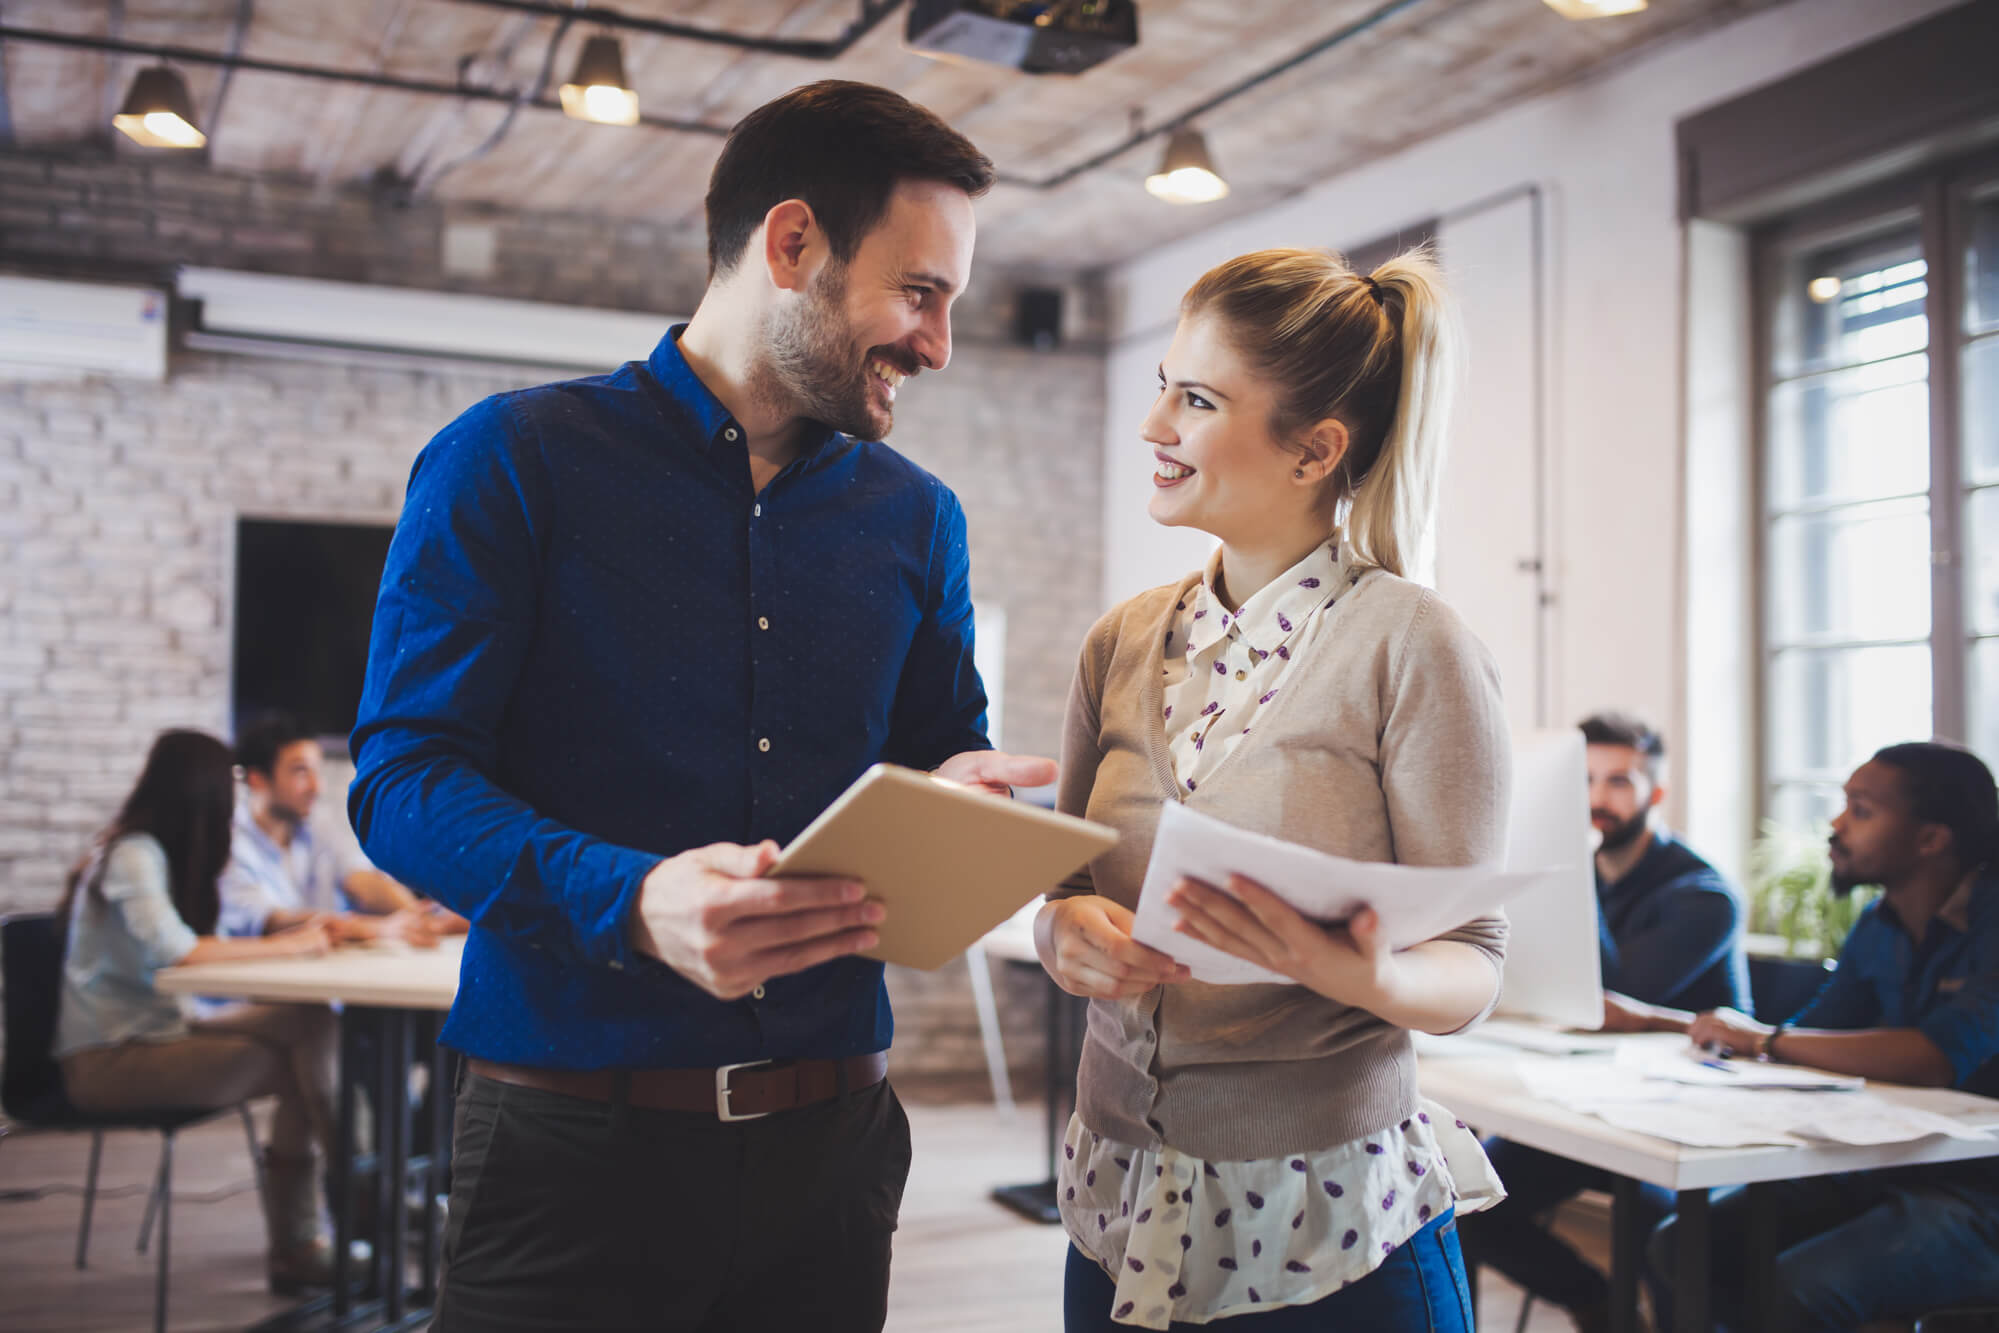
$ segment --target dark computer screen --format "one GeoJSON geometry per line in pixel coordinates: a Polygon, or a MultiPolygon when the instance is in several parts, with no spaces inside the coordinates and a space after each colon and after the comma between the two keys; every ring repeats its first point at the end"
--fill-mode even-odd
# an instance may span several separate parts
{"type": "Polygon", "coordinates": [[[237,525],[232,714],[237,727],[256,714],[273,708],[290,712],[318,734],[343,740],[353,727],[364,676],[373,609],[393,527],[385,525],[242,518],[237,525]]]}

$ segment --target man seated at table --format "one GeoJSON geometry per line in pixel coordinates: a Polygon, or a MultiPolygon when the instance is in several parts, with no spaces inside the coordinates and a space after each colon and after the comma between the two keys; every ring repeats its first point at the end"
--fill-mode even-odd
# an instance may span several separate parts
{"type": "MultiPolygon", "coordinates": [[[[1835,892],[1879,884],[1884,896],[1861,914],[1840,953],[1837,968],[1815,999],[1788,1024],[1764,1025],[1731,1008],[1703,1013],[1685,1026],[1694,1041],[1746,1058],[1776,1060],[1888,1082],[1999,1095],[1999,800],[1989,768],[1965,749],[1935,741],[1887,746],[1851,775],[1829,844],[1835,892]]],[[[1777,1260],[1771,1322],[1747,1312],[1748,1194],[1718,1191],[1711,1215],[1713,1281],[1718,1322],[1743,1333],[1838,1329],[1957,1305],[1999,1305],[1999,1157],[1975,1161],[1900,1167],[1779,1182],[1768,1186],[1777,1260]]],[[[1652,1262],[1661,1273],[1674,1271],[1676,1227],[1670,1218],[1653,1237],[1652,1262]]]]}
{"type": "MultiPolygon", "coordinates": [[[[1591,821],[1601,838],[1595,855],[1601,973],[1605,990],[1604,1029],[1640,1032],[1672,1019],[1689,1020],[1700,1008],[1746,1007],[1748,995],[1740,898],[1720,873],[1673,835],[1660,818],[1668,774],[1665,742],[1649,725],[1629,714],[1608,711],[1584,719],[1591,821]]],[[[1609,1290],[1606,1276],[1542,1224],[1541,1214],[1586,1189],[1610,1189],[1611,1176],[1603,1170],[1497,1138],[1485,1145],[1509,1195],[1500,1205],[1459,1219],[1468,1270],[1489,1264],[1535,1297],[1567,1309],[1583,1333],[1608,1326],[1609,1290]]],[[[1661,1187],[1644,1186],[1639,1224],[1648,1230],[1671,1210],[1673,1196],[1661,1187]]]]}
{"type": "Polygon", "coordinates": [[[248,936],[273,933],[317,917],[325,919],[336,941],[390,937],[426,947],[442,934],[464,932],[465,919],[425,901],[368,862],[356,846],[343,847],[315,832],[309,816],[322,788],[323,751],[313,734],[287,713],[268,713],[255,718],[237,737],[236,756],[244,783],[233,821],[230,859],[219,886],[222,909],[218,934],[248,936]]]}

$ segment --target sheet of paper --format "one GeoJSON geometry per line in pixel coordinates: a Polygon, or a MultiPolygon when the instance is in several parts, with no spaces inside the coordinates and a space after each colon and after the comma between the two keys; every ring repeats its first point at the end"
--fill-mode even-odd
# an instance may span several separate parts
{"type": "Polygon", "coordinates": [[[1726,1112],[1679,1104],[1658,1105],[1622,1103],[1599,1108],[1594,1114],[1611,1125],[1694,1147],[1742,1147],[1764,1145],[1801,1146],[1805,1140],[1768,1121],[1746,1120],[1726,1112]]]}
{"type": "Polygon", "coordinates": [[[1706,1055],[1688,1044],[1664,1049],[1626,1045],[1617,1050],[1616,1063],[1651,1078],[1695,1086],[1744,1089],[1753,1088],[1831,1091],[1852,1091],[1864,1087],[1864,1078],[1834,1074],[1790,1065],[1746,1059],[1719,1059],[1706,1055]]]}
{"type": "Polygon", "coordinates": [[[1173,929],[1177,914],[1165,902],[1166,895],[1180,878],[1195,878],[1225,890],[1230,874],[1240,874],[1264,885],[1306,916],[1325,923],[1341,922],[1366,905],[1377,910],[1390,943],[1398,949],[1428,940],[1495,909],[1561,871],[1502,871],[1493,867],[1417,867],[1354,861],[1240,829],[1177,803],[1165,805],[1142,888],[1132,936],[1188,965],[1196,979],[1217,984],[1288,983],[1290,979],[1184,936],[1173,929]]]}
{"type": "Polygon", "coordinates": [[[1486,1041],[1543,1054],[1609,1054],[1617,1048],[1617,1039],[1594,1033],[1580,1033],[1528,1021],[1493,1018],[1473,1029],[1472,1034],[1486,1041]]]}

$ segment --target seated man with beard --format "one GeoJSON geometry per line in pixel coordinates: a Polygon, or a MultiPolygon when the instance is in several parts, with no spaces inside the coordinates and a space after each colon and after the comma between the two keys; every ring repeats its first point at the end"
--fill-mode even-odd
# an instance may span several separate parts
{"type": "MultiPolygon", "coordinates": [[[[1650,726],[1627,714],[1609,712],[1584,720],[1592,823],[1601,836],[1595,859],[1599,915],[1600,963],[1605,994],[1604,1029],[1610,1031],[1683,1030],[1699,1010],[1748,1008],[1747,969],[1742,940],[1745,916],[1739,895],[1720,873],[1666,829],[1658,814],[1667,793],[1664,741],[1650,726]]],[[[1509,1194],[1500,1205],[1459,1219],[1467,1269],[1488,1263],[1534,1296],[1567,1309],[1583,1333],[1609,1326],[1607,1276],[1537,1221],[1542,1213],[1586,1189],[1610,1189],[1609,1172],[1497,1138],[1485,1146],[1509,1194]]],[[[1644,1226],[1656,1225],[1673,1207],[1670,1191],[1643,1186],[1644,1226]]]]}

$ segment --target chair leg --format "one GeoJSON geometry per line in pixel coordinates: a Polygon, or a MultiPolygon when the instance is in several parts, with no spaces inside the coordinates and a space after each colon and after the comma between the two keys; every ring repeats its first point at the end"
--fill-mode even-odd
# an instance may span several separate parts
{"type": "Polygon", "coordinates": [[[165,1333],[171,1236],[171,1209],[172,1163],[174,1136],[170,1130],[163,1135],[159,1190],[160,1242],[157,1265],[154,1333],[165,1333]]]}
{"type": "Polygon", "coordinates": [[[87,1171],[75,1261],[75,1267],[80,1270],[86,1267],[88,1246],[93,1216],[95,1194],[99,1172],[103,1134],[102,1130],[93,1132],[91,1150],[87,1171]]]}
{"type": "Polygon", "coordinates": [[[258,1143],[254,1121],[248,1103],[243,1101],[237,1107],[245,1133],[254,1181],[262,1209],[267,1217],[269,1201],[267,1197],[261,1150],[258,1143]]]}
{"type": "Polygon", "coordinates": [[[1523,1290],[1519,1314],[1514,1333],[1526,1333],[1530,1319],[1534,1300],[1533,1296],[1523,1290]]]}
{"type": "Polygon", "coordinates": [[[137,1252],[143,1255],[147,1250],[153,1225],[160,1211],[164,1193],[167,1187],[171,1141],[171,1134],[163,1133],[161,1158],[153,1189],[149,1196],[137,1242],[137,1252]]]}

